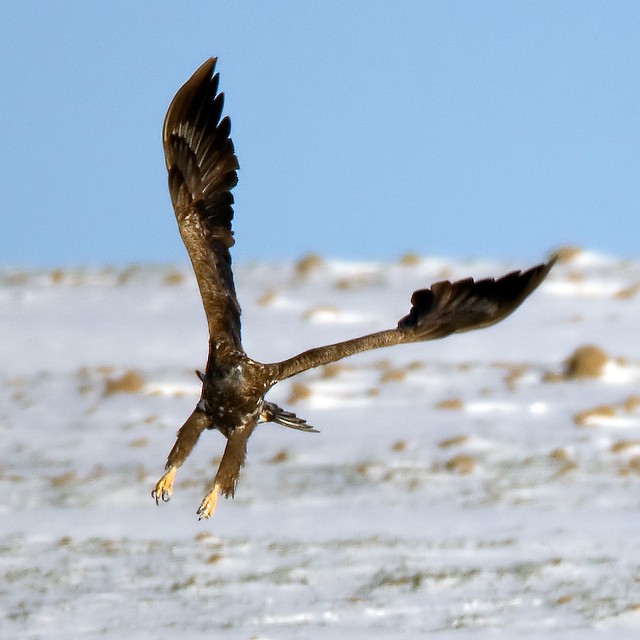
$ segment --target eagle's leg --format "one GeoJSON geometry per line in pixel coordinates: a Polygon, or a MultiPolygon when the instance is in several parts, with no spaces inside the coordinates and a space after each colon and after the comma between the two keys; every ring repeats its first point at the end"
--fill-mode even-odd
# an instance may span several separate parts
{"type": "Polygon", "coordinates": [[[256,424],[239,426],[231,432],[210,491],[206,494],[197,512],[199,519],[210,518],[214,513],[218,496],[221,492],[225,497],[233,497],[241,466],[243,465],[246,456],[247,444],[248,439],[256,424]]]}
{"type": "Polygon", "coordinates": [[[178,432],[176,440],[170,452],[165,466],[166,472],[157,483],[151,493],[152,497],[156,500],[157,505],[161,500],[165,502],[169,500],[173,489],[173,483],[177,469],[181,466],[193,449],[199,438],[203,430],[207,427],[209,423],[204,413],[197,408],[190,416],[178,432]]]}

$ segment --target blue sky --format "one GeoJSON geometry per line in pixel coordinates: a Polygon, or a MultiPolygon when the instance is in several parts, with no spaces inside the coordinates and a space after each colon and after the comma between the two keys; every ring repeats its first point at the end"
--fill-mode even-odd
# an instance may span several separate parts
{"type": "Polygon", "coordinates": [[[177,2],[35,2],[3,3],[0,36],[3,149],[0,179],[3,201],[0,265],[65,266],[187,261],[170,207],[160,140],[161,123],[172,95],[205,58],[216,54],[241,170],[235,204],[236,261],[292,259],[310,251],[346,259],[393,259],[406,252],[462,258],[487,257],[527,262],[541,258],[558,245],[573,244],[625,257],[639,257],[640,212],[640,2],[402,1],[177,2]]]}

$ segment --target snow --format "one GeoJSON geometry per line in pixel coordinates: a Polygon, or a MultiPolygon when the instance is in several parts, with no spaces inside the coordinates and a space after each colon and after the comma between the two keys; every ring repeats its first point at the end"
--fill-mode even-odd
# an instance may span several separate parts
{"type": "MultiPolygon", "coordinates": [[[[225,443],[219,433],[207,433],[178,475],[172,501],[157,508],[150,495],[177,430],[198,400],[199,384],[193,370],[204,366],[207,336],[194,279],[186,267],[160,266],[63,271],[0,270],[1,383],[0,428],[4,452],[0,476],[0,638],[164,638],[177,633],[189,638],[456,638],[472,633],[474,638],[636,638],[640,624],[640,360],[636,330],[640,307],[640,264],[584,251],[556,265],[548,281],[514,315],[495,327],[434,342],[370,352],[279,384],[268,396],[322,431],[308,435],[266,423],[255,432],[234,501],[221,501],[212,520],[198,522],[195,513],[225,443]],[[564,361],[582,344],[596,344],[610,359],[599,376],[580,380],[564,377],[564,361]],[[128,387],[119,380],[124,373],[136,373],[139,384],[128,387]]],[[[495,275],[527,265],[425,258],[384,264],[317,261],[305,270],[294,264],[248,264],[236,266],[237,289],[242,304],[245,348],[255,360],[277,360],[317,345],[393,326],[408,311],[411,291],[443,278],[495,275]]]]}

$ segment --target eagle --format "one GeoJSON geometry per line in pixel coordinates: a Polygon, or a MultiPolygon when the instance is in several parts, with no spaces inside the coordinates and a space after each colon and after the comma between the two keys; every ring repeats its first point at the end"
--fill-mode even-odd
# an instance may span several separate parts
{"type": "Polygon", "coordinates": [[[217,58],[210,58],[201,65],[178,91],[170,104],[163,125],[162,137],[171,199],[180,233],[195,273],[208,325],[209,341],[208,356],[204,372],[196,371],[202,386],[197,405],[179,430],[167,460],[164,474],[150,493],[157,503],[168,501],[172,493],[176,472],[188,457],[204,430],[218,429],[227,441],[217,472],[197,511],[198,519],[209,518],[214,512],[219,494],[233,498],[241,468],[245,461],[248,441],[258,423],[269,422],[305,432],[317,432],[305,420],[265,399],[265,395],[276,383],[313,368],[333,362],[354,354],[383,347],[432,340],[493,325],[512,313],[540,284],[551,270],[553,259],[524,271],[514,271],[499,278],[444,280],[412,293],[410,311],[392,328],[344,341],[311,349],[279,362],[263,363],[251,359],[242,348],[240,319],[241,313],[234,286],[230,250],[234,243],[232,224],[234,199],[231,191],[237,183],[238,162],[230,135],[230,118],[222,117],[224,94],[218,91],[219,75],[215,70],[217,58]]]}

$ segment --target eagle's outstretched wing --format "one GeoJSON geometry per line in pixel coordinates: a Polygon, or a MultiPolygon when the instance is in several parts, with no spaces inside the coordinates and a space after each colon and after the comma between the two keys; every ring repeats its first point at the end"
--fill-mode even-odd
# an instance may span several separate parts
{"type": "Polygon", "coordinates": [[[451,282],[447,280],[435,283],[428,289],[422,289],[414,292],[411,299],[412,307],[409,313],[399,321],[396,328],[367,335],[350,340],[309,350],[274,365],[278,369],[277,379],[284,379],[311,368],[332,362],[356,353],[391,345],[431,340],[445,337],[451,334],[487,327],[500,321],[516,309],[529,294],[533,292],[546,277],[556,260],[537,265],[523,272],[516,270],[497,279],[489,278],[477,281],[471,278],[451,282]]]}
{"type": "Polygon", "coordinates": [[[233,196],[230,192],[237,182],[236,170],[239,166],[229,134],[230,122],[228,117],[221,118],[224,99],[223,94],[218,92],[218,74],[213,75],[216,59],[212,58],[203,63],[176,94],[168,109],[163,126],[163,143],[171,197],[180,233],[189,255],[198,283],[207,319],[212,352],[216,346],[236,350],[241,350],[240,323],[240,308],[236,298],[229,249],[234,243],[231,229],[233,196]]]}

